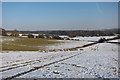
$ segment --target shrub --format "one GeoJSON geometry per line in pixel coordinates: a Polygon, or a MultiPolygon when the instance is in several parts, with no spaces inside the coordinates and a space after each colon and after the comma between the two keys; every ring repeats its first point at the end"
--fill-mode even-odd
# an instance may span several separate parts
{"type": "Polygon", "coordinates": [[[57,36],[53,36],[53,39],[63,39],[61,37],[57,36]]]}
{"type": "Polygon", "coordinates": [[[49,35],[45,35],[48,40],[50,37],[49,35]]]}
{"type": "Polygon", "coordinates": [[[105,41],[107,40],[105,38],[101,38],[97,41],[100,43],[104,42],[105,41]]]}
{"type": "Polygon", "coordinates": [[[39,38],[44,38],[44,35],[39,35],[39,38]]]}
{"type": "Polygon", "coordinates": [[[29,33],[28,38],[34,38],[34,37],[31,33],[30,35],[29,33]]]}

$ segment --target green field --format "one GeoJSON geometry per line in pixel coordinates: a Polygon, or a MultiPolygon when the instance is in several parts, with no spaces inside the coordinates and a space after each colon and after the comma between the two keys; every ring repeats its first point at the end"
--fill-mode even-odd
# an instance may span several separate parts
{"type": "Polygon", "coordinates": [[[2,37],[2,41],[3,39],[2,44],[2,50],[5,51],[32,51],[45,50],[46,49],[45,46],[53,45],[56,44],[61,43],[61,42],[53,40],[47,39],[32,38],[25,38],[11,37],[2,37]]]}

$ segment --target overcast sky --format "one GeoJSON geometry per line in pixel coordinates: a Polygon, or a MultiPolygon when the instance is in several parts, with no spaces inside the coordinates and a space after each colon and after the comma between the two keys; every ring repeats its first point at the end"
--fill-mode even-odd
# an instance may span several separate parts
{"type": "Polygon", "coordinates": [[[8,29],[6,30],[11,30],[15,29],[20,30],[91,30],[106,29],[117,28],[118,26],[118,3],[116,2],[3,2],[2,5],[2,14],[3,28],[8,29]]]}

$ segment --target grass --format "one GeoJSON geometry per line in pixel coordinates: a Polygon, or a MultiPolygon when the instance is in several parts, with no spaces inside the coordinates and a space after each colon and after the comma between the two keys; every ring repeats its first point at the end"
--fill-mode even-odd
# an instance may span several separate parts
{"type": "Polygon", "coordinates": [[[3,37],[2,40],[3,38],[2,46],[2,50],[7,51],[33,51],[44,50],[45,48],[45,46],[53,45],[61,42],[57,41],[52,41],[54,40],[50,41],[50,39],[46,39],[32,38],[25,38],[11,37],[3,37]]]}

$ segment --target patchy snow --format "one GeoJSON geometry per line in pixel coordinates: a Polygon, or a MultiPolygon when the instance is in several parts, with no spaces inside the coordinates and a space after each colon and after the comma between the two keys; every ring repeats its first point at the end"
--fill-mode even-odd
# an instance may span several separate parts
{"type": "Polygon", "coordinates": [[[1,54],[0,52],[0,58],[2,58],[2,64],[3,64],[0,69],[0,71],[3,70],[3,72],[0,72],[3,75],[0,75],[4,78],[12,76],[23,72],[28,71],[35,68],[36,67],[45,66],[35,70],[19,76],[16,77],[19,78],[101,78],[99,77],[106,78],[117,78],[118,76],[118,46],[117,44],[105,43],[102,43],[87,47],[82,50],[78,51],[73,51],[55,52],[41,53],[37,51],[11,51],[5,52],[4,50],[1,54]],[[50,65],[45,65],[48,64],[50,65]]]}
{"type": "Polygon", "coordinates": [[[106,38],[107,39],[117,37],[115,36],[102,36],[96,37],[98,36],[95,36],[91,37],[75,37],[70,39],[78,39],[82,41],[97,41],[101,38],[106,38]]]}
{"type": "Polygon", "coordinates": [[[59,37],[64,38],[71,38],[69,36],[65,35],[59,35],[59,37]]]}
{"type": "MultiPolygon", "coordinates": [[[[51,65],[49,66],[44,67],[39,69],[40,70],[33,71],[27,74],[25,74],[17,78],[118,78],[118,46],[116,44],[102,43],[100,44],[99,44],[86,48],[85,48],[83,52],[75,52],[75,54],[78,53],[82,53],[76,56],[65,60],[51,65]]],[[[33,64],[32,68],[34,66],[33,64]]]]}
{"type": "Polygon", "coordinates": [[[9,37],[11,38],[8,37],[6,38],[2,36],[0,37],[0,41],[3,41],[1,42],[6,41],[13,41],[17,40],[17,38],[13,38],[9,37]]]}
{"type": "MultiPolygon", "coordinates": [[[[23,74],[19,76],[16,77],[19,78],[118,78],[118,44],[104,43],[100,43],[98,44],[84,48],[78,51],[64,51],[52,52],[44,53],[46,52],[32,51],[2,51],[0,54],[0,59],[2,59],[2,65],[0,65],[0,77],[6,78],[20,73],[23,73],[32,69],[35,69],[34,71],[31,71],[26,74],[23,74]],[[39,66],[44,66],[36,70],[35,67],[39,67],[41,67],[39,66]]],[[[61,40],[61,42],[63,41],[63,43],[52,45],[46,46],[47,49],[59,49],[72,48],[85,45],[85,44],[92,43],[91,41],[97,41],[101,38],[107,38],[105,39],[116,37],[114,36],[103,36],[99,37],[76,37],[72,39],[78,39],[81,41],[68,40],[61,40]]],[[[120,40],[111,40],[111,42],[117,42],[120,40]]],[[[10,41],[15,39],[8,39],[10,41]]],[[[6,41],[6,38],[5,40],[2,41],[6,41]]]]}
{"type": "Polygon", "coordinates": [[[2,53],[2,59],[3,57],[2,61],[3,63],[2,67],[4,67],[0,69],[1,70],[5,70],[7,71],[0,72],[2,73],[2,77],[4,77],[4,78],[12,75],[15,74],[31,69],[31,66],[33,66],[32,68],[39,65],[39,66],[42,65],[49,63],[50,61],[52,62],[62,58],[64,58],[68,56],[70,56],[74,54],[74,52],[69,52],[70,51],[66,52],[54,52],[48,53],[32,52],[27,53],[29,52],[17,52],[11,53],[13,52],[9,53],[11,52],[6,53],[2,53]],[[6,69],[12,68],[11,67],[15,69],[13,69],[7,70],[6,69]],[[10,55],[7,55],[8,54],[10,55]],[[12,74],[9,74],[10,73],[12,74]]]}
{"type": "Polygon", "coordinates": [[[60,49],[73,48],[85,45],[86,44],[91,43],[93,42],[84,41],[80,41],[66,40],[60,40],[59,41],[64,43],[60,43],[53,45],[46,46],[46,50],[47,48],[48,50],[51,49],[60,49]]]}
{"type": "Polygon", "coordinates": [[[107,42],[120,42],[120,39],[116,39],[118,40],[111,40],[107,42]]]}

